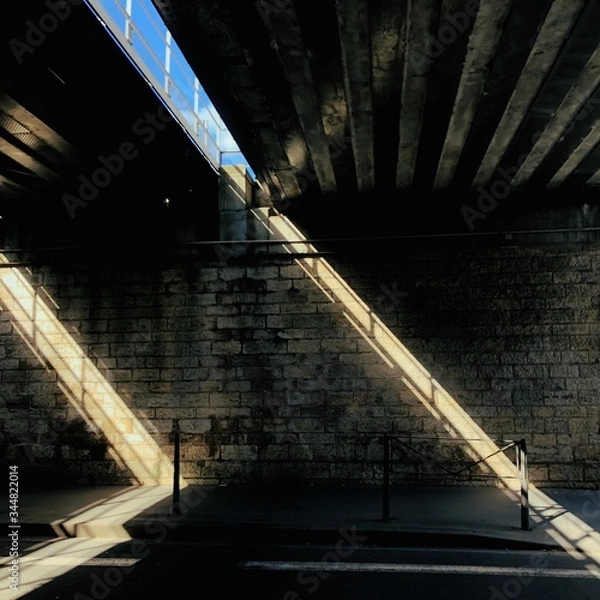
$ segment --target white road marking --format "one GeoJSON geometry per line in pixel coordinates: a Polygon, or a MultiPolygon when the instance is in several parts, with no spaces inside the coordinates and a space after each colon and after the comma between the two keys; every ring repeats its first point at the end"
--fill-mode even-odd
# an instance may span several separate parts
{"type": "Polygon", "coordinates": [[[360,572],[408,574],[480,575],[536,577],[567,578],[582,578],[591,579],[600,578],[600,574],[582,569],[561,569],[467,565],[410,564],[372,563],[338,563],[307,561],[245,561],[240,564],[241,567],[247,569],[277,571],[310,571],[333,572],[360,572]]]}
{"type": "Polygon", "coordinates": [[[18,557],[18,577],[19,583],[17,591],[11,588],[12,581],[10,567],[12,563],[11,559],[1,561],[0,572],[0,598],[8,600],[16,600],[29,594],[67,573],[73,568],[90,566],[121,569],[124,574],[138,561],[134,557],[121,559],[100,556],[104,553],[110,551],[115,545],[114,540],[83,539],[69,538],[53,541],[33,551],[29,554],[24,554],[18,557]]]}
{"type": "MultiPolygon", "coordinates": [[[[59,566],[82,567],[127,567],[132,566],[138,562],[138,559],[117,558],[99,558],[81,559],[69,557],[53,557],[39,558],[32,556],[19,557],[19,564],[23,566],[27,565],[34,566],[59,566]]],[[[3,561],[4,566],[10,564],[9,561],[3,561]]]]}

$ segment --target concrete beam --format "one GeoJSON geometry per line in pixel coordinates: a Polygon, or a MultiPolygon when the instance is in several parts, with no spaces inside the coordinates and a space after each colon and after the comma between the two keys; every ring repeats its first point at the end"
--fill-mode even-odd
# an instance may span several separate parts
{"type": "MultiPolygon", "coordinates": [[[[571,153],[568,158],[556,172],[548,183],[548,187],[558,187],[563,184],[566,180],[588,156],[592,151],[600,142],[600,124],[596,124],[592,128],[589,133],[571,153]]],[[[591,185],[598,185],[600,181],[599,174],[596,174],[587,182],[591,185]]]]}
{"type": "Polygon", "coordinates": [[[81,170],[86,168],[80,157],[80,151],[69,142],[5,92],[0,89],[0,111],[4,112],[38,138],[48,146],[63,157],[69,162],[81,170]]]}
{"type": "Polygon", "coordinates": [[[409,0],[407,19],[405,46],[405,55],[402,93],[398,158],[396,173],[396,187],[401,190],[410,187],[413,181],[419,147],[428,83],[428,78],[431,66],[431,39],[439,13],[439,3],[435,0],[409,0]]]}
{"type": "Polygon", "coordinates": [[[216,0],[197,0],[193,3],[169,2],[167,15],[164,7],[159,9],[172,29],[175,38],[183,48],[193,48],[186,55],[192,67],[205,60],[213,60],[218,67],[211,66],[211,72],[218,71],[230,98],[235,99],[239,111],[243,112],[244,126],[248,126],[264,162],[264,171],[269,173],[266,185],[277,197],[297,197],[301,192],[296,182],[280,178],[275,175],[280,169],[288,169],[292,167],[280,140],[280,132],[275,129],[269,107],[259,81],[252,53],[241,41],[236,28],[238,23],[230,5],[216,0]],[[199,47],[209,47],[209,54],[197,54],[194,37],[197,33],[202,42],[199,47]],[[276,144],[270,143],[274,138],[278,140],[276,144]],[[273,134],[267,136],[267,129],[273,134]],[[178,36],[184,37],[180,42],[178,36]]]}
{"type": "Polygon", "coordinates": [[[373,190],[375,185],[374,170],[373,121],[372,81],[369,21],[369,9],[367,0],[336,0],[336,5],[347,101],[348,102],[358,189],[359,193],[369,192],[373,190]]]}
{"type": "Polygon", "coordinates": [[[30,153],[24,150],[6,138],[2,137],[2,133],[0,130],[0,154],[4,154],[23,167],[32,173],[44,180],[51,183],[58,183],[64,180],[61,176],[41,162],[30,153]]]}
{"type": "Polygon", "coordinates": [[[23,196],[27,197],[36,195],[33,191],[23,186],[17,182],[11,177],[5,174],[0,173],[0,189],[2,193],[11,196],[23,196]]]}
{"type": "MultiPolygon", "coordinates": [[[[514,0],[481,0],[469,42],[468,49],[451,118],[434,183],[434,189],[443,189],[450,185],[485,88],[489,71],[502,37],[504,26],[514,0]]],[[[461,15],[462,22],[458,22],[458,26],[467,28],[469,24],[468,20],[475,18],[464,11],[461,15]]]]}
{"type": "Polygon", "coordinates": [[[503,157],[535,99],[563,46],[566,39],[585,5],[586,0],[556,0],[551,6],[519,80],[482,161],[471,187],[476,190],[480,185],[486,185],[493,176],[503,157]]]}
{"type": "Polygon", "coordinates": [[[593,53],[578,79],[572,86],[570,91],[564,99],[548,125],[519,169],[512,182],[512,187],[519,188],[524,184],[552,150],[578,114],[585,106],[600,84],[600,47],[593,53]]]}
{"type": "MultiPolygon", "coordinates": [[[[270,191],[273,188],[268,176],[269,161],[265,149],[254,143],[252,133],[248,131],[245,116],[250,110],[244,111],[235,97],[229,79],[224,76],[224,67],[235,65],[248,66],[238,43],[230,51],[224,50],[220,55],[217,45],[220,40],[226,42],[232,33],[221,19],[221,14],[212,16],[211,5],[203,0],[182,2],[178,0],[151,0],[183,54],[200,80],[205,91],[212,100],[252,166],[259,180],[263,181],[270,191]]],[[[257,99],[251,106],[260,105],[263,100],[254,88],[257,99]]],[[[260,122],[260,117],[256,117],[253,122],[260,122]]]]}
{"type": "MultiPolygon", "coordinates": [[[[592,186],[600,189],[600,170],[598,170],[589,178],[587,182],[586,182],[588,186],[592,186]]],[[[600,138],[600,125],[594,128],[593,136],[591,137],[600,138]]]]}
{"type": "Polygon", "coordinates": [[[387,191],[395,189],[396,181],[395,173],[398,156],[400,114],[402,109],[401,102],[404,62],[404,43],[409,0],[380,0],[371,16],[371,41],[374,123],[375,165],[375,179],[377,188],[387,191]]]}
{"type": "Polygon", "coordinates": [[[350,131],[350,123],[341,58],[341,48],[338,33],[336,8],[333,3],[324,3],[319,6],[318,19],[316,19],[314,5],[304,2],[295,2],[295,9],[302,31],[302,35],[311,71],[320,112],[322,126],[328,147],[336,182],[336,190],[338,194],[353,194],[357,190],[355,167],[350,131]],[[323,36],[323,31],[332,32],[323,36]]]}
{"type": "Polygon", "coordinates": [[[322,193],[334,193],[337,187],[329,149],[324,132],[321,113],[306,49],[293,0],[280,0],[276,3],[270,2],[261,2],[268,21],[269,31],[286,76],[287,83],[304,133],[309,154],[322,193]]]}

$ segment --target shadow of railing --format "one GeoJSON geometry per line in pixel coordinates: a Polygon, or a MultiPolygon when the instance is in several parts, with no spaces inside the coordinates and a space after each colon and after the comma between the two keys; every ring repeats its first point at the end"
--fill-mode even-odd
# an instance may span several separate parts
{"type": "MultiPolygon", "coordinates": [[[[467,460],[465,465],[458,468],[449,468],[446,464],[456,464],[459,460],[451,454],[449,463],[440,461],[431,452],[432,442],[444,443],[455,446],[460,443],[482,441],[471,439],[459,439],[451,437],[428,436],[407,434],[403,435],[392,435],[385,432],[379,439],[384,448],[383,455],[382,520],[387,521],[391,520],[391,484],[394,474],[401,473],[404,481],[413,478],[421,482],[441,479],[466,480],[472,483],[477,480],[495,480],[501,483],[508,477],[520,480],[520,525],[522,530],[531,531],[529,511],[529,483],[527,453],[527,445],[525,439],[515,440],[491,440],[498,445],[497,449],[486,456],[467,460]],[[483,465],[491,458],[499,454],[505,454],[510,448],[515,448],[515,465],[519,475],[513,477],[505,475],[501,477],[492,472],[473,473],[474,469],[483,465]],[[411,464],[434,468],[425,472],[415,471],[414,469],[401,471],[395,470],[398,461],[393,452],[397,448],[403,450],[404,458],[412,455],[418,459],[411,464]]],[[[402,463],[410,465],[410,460],[402,463]]]]}
{"type": "Polygon", "coordinates": [[[172,480],[173,464],[169,456],[112,385],[57,316],[51,305],[37,292],[36,287],[22,271],[13,267],[4,254],[0,254],[0,306],[7,311],[15,330],[33,354],[48,371],[55,374],[57,385],[90,431],[105,441],[108,453],[117,465],[122,465],[132,479],[139,485],[159,485],[170,484],[172,480]]]}

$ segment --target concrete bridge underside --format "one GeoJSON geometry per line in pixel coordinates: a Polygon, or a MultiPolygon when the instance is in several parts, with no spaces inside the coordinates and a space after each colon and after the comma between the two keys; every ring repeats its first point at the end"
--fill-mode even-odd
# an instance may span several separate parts
{"type": "Polygon", "coordinates": [[[600,98],[598,21],[600,2],[577,0],[376,0],[326,0],[317,4],[291,0],[259,0],[252,3],[216,0],[155,0],[155,4],[212,96],[254,168],[268,198],[317,236],[348,234],[369,235],[504,228],[501,215],[517,228],[592,225],[583,205],[596,203],[600,163],[598,116],[600,98]],[[381,218],[392,211],[402,213],[402,218],[381,218]],[[557,217],[556,207],[566,210],[557,217]]]}

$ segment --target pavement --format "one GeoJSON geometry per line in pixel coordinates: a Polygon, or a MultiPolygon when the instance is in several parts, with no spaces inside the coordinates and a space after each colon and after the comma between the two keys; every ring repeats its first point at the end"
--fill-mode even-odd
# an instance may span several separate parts
{"type": "MultiPolygon", "coordinates": [[[[165,486],[101,486],[22,490],[20,494],[18,522],[21,536],[44,536],[119,539],[142,538],[156,541],[171,540],[264,543],[334,543],[344,535],[358,535],[364,545],[431,546],[522,549],[575,550],[600,557],[600,491],[568,489],[530,489],[530,528],[522,529],[519,493],[498,487],[391,487],[389,519],[384,519],[382,489],[375,487],[341,487],[234,485],[213,487],[189,485],[179,490],[179,502],[174,502],[173,488],[165,486]]],[[[7,512],[3,522],[5,532],[9,526],[7,512]]]]}

